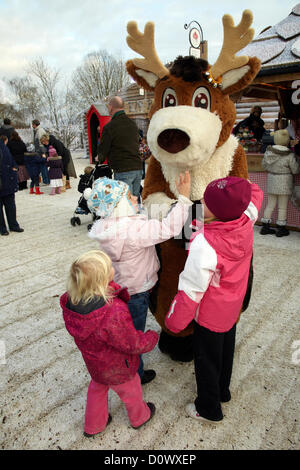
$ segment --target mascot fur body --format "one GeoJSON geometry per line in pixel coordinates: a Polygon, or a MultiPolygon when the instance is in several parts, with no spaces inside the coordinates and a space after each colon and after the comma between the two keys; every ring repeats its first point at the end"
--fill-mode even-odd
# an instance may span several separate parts
{"type": "Polygon", "coordinates": [[[251,41],[254,33],[249,27],[252,22],[252,13],[246,9],[239,25],[235,27],[230,15],[223,16],[224,40],[221,52],[215,64],[211,67],[207,61],[189,56],[177,58],[169,70],[159,61],[154,46],[154,23],[147,23],[143,34],[138,30],[135,22],[128,23],[127,29],[129,34],[127,41],[129,46],[145,58],[127,61],[127,71],[139,85],[154,92],[154,101],[149,114],[150,122],[147,137],[152,154],[146,176],[143,193],[143,200],[150,217],[161,218],[165,216],[171,205],[178,196],[175,182],[181,172],[189,170],[191,177],[191,200],[195,203],[190,218],[183,231],[183,240],[172,239],[161,244],[159,248],[161,267],[159,284],[153,293],[150,307],[162,329],[159,344],[161,351],[169,354],[173,360],[188,361],[193,359],[192,344],[193,323],[176,336],[165,327],[164,320],[172,300],[177,292],[178,278],[186,262],[189,227],[208,183],[215,179],[231,175],[248,178],[247,163],[245,153],[235,137],[231,133],[236,117],[235,106],[229,95],[241,90],[250,84],[260,69],[260,62],[256,57],[238,56],[234,55],[251,41]]]}

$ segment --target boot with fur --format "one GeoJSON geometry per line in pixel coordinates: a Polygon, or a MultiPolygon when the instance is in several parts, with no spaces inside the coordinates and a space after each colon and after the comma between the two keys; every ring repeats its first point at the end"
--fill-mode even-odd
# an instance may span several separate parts
{"type": "Polygon", "coordinates": [[[272,234],[276,234],[276,230],[270,228],[270,224],[268,223],[263,223],[263,227],[261,228],[260,233],[262,235],[272,234]]]}

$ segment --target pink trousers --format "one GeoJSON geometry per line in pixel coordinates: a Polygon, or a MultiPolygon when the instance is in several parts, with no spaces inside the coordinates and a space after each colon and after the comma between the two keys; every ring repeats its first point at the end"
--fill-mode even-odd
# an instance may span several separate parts
{"type": "Polygon", "coordinates": [[[143,399],[142,388],[139,375],[137,373],[133,379],[125,383],[117,385],[106,385],[97,383],[91,379],[89,386],[87,396],[84,431],[89,434],[95,434],[104,430],[108,420],[108,391],[111,389],[116,392],[126,407],[130,423],[134,427],[139,426],[148,420],[150,416],[150,409],[143,399]]]}

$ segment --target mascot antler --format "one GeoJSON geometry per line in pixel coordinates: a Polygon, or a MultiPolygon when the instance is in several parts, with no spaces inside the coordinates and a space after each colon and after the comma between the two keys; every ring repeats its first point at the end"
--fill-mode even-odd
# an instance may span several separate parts
{"type": "Polygon", "coordinates": [[[240,23],[235,28],[233,18],[229,15],[224,15],[222,19],[223,23],[224,36],[222,48],[217,60],[211,69],[211,74],[214,79],[217,79],[227,71],[241,67],[249,62],[249,56],[236,56],[235,53],[244,48],[248,44],[250,43],[254,35],[254,29],[250,28],[253,20],[253,16],[251,10],[244,10],[240,23]]]}
{"type": "Polygon", "coordinates": [[[160,78],[169,75],[169,71],[161,62],[156,52],[154,42],[154,22],[147,22],[144,29],[144,34],[139,31],[137,25],[136,21],[130,21],[127,25],[127,31],[129,35],[126,39],[127,43],[130,48],[144,57],[144,59],[136,58],[132,60],[135,66],[153,73],[160,78]]]}

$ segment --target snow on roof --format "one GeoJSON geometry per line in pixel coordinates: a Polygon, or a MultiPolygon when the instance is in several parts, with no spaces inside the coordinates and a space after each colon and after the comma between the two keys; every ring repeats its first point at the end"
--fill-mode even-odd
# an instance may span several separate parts
{"type": "Polygon", "coordinates": [[[262,64],[261,70],[297,65],[300,69],[300,3],[293,8],[291,13],[277,24],[262,31],[250,44],[240,51],[237,55],[241,55],[256,56],[261,60],[262,64]]]}

